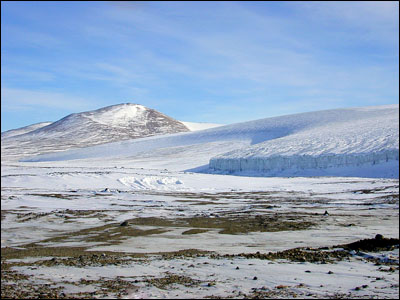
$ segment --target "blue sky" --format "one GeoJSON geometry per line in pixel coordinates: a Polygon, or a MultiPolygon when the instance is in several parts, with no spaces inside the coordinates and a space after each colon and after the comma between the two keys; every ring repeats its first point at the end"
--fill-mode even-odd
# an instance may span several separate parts
{"type": "Polygon", "coordinates": [[[300,112],[343,107],[390,104],[399,103],[399,5],[397,1],[383,2],[142,2],[43,2],[1,1],[1,131],[45,121],[55,121],[71,113],[89,110],[120,103],[132,102],[156,109],[178,120],[198,122],[231,123],[300,112]]]}

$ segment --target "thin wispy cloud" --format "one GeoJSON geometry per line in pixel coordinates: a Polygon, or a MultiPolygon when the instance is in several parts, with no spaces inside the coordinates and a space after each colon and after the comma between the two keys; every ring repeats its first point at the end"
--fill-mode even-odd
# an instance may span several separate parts
{"type": "Polygon", "coordinates": [[[28,81],[41,82],[47,82],[55,80],[55,78],[54,74],[50,72],[46,72],[38,70],[15,69],[11,69],[4,67],[2,67],[1,71],[2,75],[2,77],[7,77],[8,80],[19,81],[24,80],[28,81]]]}
{"type": "Polygon", "coordinates": [[[63,41],[62,37],[58,37],[49,33],[45,33],[37,31],[32,30],[24,27],[12,25],[5,25],[2,29],[2,40],[7,43],[7,46],[12,47],[37,48],[43,48],[60,49],[67,46],[67,42],[63,41]]]}
{"type": "MultiPolygon", "coordinates": [[[[299,12],[308,18],[316,21],[322,24],[334,24],[340,21],[340,26],[345,26],[363,30],[368,34],[373,35],[375,39],[381,40],[386,38],[390,40],[396,39],[395,35],[388,35],[395,33],[399,23],[399,1],[349,1],[345,2],[325,1],[316,3],[304,2],[299,2],[295,4],[299,12]]],[[[363,35],[358,37],[362,39],[363,35]]]]}
{"type": "Polygon", "coordinates": [[[66,108],[73,110],[77,110],[88,109],[92,107],[96,102],[91,102],[86,98],[82,98],[61,93],[53,92],[31,90],[2,87],[1,91],[1,95],[2,103],[1,101],[2,108],[10,109],[14,109],[22,107],[28,107],[29,109],[33,109],[40,108],[38,109],[49,108],[66,108]]]}

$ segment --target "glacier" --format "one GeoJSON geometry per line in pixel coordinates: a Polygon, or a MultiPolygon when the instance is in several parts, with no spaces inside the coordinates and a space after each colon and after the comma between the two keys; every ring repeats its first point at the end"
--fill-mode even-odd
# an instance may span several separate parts
{"type": "MultiPolygon", "coordinates": [[[[210,159],[209,168],[215,171],[234,173],[246,173],[257,172],[266,175],[289,173],[298,175],[305,174],[311,174],[310,170],[316,170],[315,175],[328,174],[330,168],[349,168],[354,167],[358,168],[370,166],[382,165],[387,167],[386,176],[398,178],[399,140],[399,124],[398,105],[384,106],[372,108],[355,108],[350,110],[351,115],[344,113],[348,118],[339,118],[334,122],[327,124],[318,123],[311,126],[302,128],[279,138],[266,141],[244,148],[231,151],[217,156],[210,159]]],[[[312,124],[312,116],[308,121],[312,124]]]]}

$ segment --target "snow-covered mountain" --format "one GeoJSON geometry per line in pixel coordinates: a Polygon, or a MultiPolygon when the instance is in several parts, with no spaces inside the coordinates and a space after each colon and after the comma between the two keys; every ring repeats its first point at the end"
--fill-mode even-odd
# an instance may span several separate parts
{"type": "Polygon", "coordinates": [[[50,123],[44,126],[31,125],[38,127],[33,130],[23,130],[23,128],[16,130],[10,136],[10,131],[6,132],[1,136],[2,142],[2,157],[15,158],[42,153],[52,152],[75,148],[85,147],[112,142],[158,135],[190,131],[187,127],[180,122],[169,117],[155,110],[136,104],[127,103],[125,104],[114,105],[91,111],[71,114],[53,123],[50,123]]]}
{"type": "Polygon", "coordinates": [[[399,105],[380,106],[339,109],[311,112],[264,119],[229,125],[193,132],[151,137],[102,145],[83,149],[79,149],[33,157],[25,161],[47,161],[79,159],[100,160],[104,163],[160,168],[167,168],[177,170],[194,170],[204,172],[210,172],[273,176],[317,176],[321,175],[399,178],[399,105]]]}

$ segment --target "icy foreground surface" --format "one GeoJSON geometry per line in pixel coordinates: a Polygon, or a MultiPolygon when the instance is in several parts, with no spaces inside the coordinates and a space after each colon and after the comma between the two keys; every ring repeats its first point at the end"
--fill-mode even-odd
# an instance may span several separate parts
{"type": "Polygon", "coordinates": [[[399,105],[381,106],[328,110],[270,118],[223,126],[194,132],[173,134],[126,141],[38,156],[27,159],[24,161],[57,161],[86,159],[99,160],[104,164],[108,164],[106,158],[112,158],[114,164],[139,166],[170,169],[198,171],[206,173],[229,173],[256,176],[345,176],[399,178],[398,160],[399,154],[399,105]]]}
{"type": "Polygon", "coordinates": [[[2,292],[7,296],[25,295],[30,298],[40,298],[42,292],[52,292],[62,298],[117,299],[203,298],[266,299],[276,298],[303,299],[396,299],[399,293],[398,248],[369,253],[353,253],[344,259],[327,263],[316,258],[329,250],[319,250],[305,261],[287,258],[273,259],[262,257],[268,253],[287,250],[296,257],[294,248],[305,247],[304,254],[314,253],[309,247],[329,247],[372,237],[379,233],[388,238],[399,238],[398,179],[345,178],[341,177],[251,178],[236,176],[182,172],[153,169],[154,159],[141,163],[144,168],[120,167],[106,167],[98,161],[88,160],[2,164],[1,172],[2,210],[1,226],[2,264],[2,292]],[[230,228],[241,229],[230,233],[222,230],[230,228]],[[119,226],[126,220],[130,221],[127,226],[119,226]]]}

